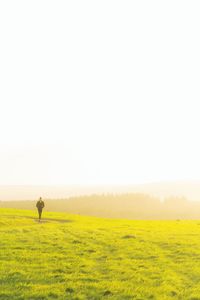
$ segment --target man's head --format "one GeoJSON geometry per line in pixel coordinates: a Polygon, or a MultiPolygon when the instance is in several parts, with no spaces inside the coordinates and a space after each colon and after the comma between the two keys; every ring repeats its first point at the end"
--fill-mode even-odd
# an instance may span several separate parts
{"type": "Polygon", "coordinates": [[[42,197],[41,198],[40,196],[39,201],[42,201],[42,197]]]}

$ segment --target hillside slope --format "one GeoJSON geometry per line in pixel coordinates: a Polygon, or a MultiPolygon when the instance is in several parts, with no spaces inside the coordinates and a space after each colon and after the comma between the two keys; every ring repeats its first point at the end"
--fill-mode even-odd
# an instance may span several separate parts
{"type": "Polygon", "coordinates": [[[62,300],[77,299],[115,299],[119,300],[138,299],[199,299],[200,291],[199,283],[200,273],[200,223],[196,221],[141,221],[113,220],[90,217],[83,217],[58,213],[44,213],[44,219],[40,224],[37,220],[35,212],[9,209],[0,209],[0,228],[1,240],[0,263],[0,299],[5,300],[38,300],[57,299],[62,300]]]}

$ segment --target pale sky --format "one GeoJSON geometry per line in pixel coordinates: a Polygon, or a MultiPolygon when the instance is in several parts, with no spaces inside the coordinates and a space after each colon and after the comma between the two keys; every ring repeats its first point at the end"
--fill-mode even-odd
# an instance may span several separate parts
{"type": "Polygon", "coordinates": [[[2,0],[0,4],[0,184],[130,184],[170,180],[200,180],[200,174],[200,33],[200,1],[148,1],[112,1],[108,0],[94,1],[46,1],[42,0],[26,1],[16,1],[2,0]]]}

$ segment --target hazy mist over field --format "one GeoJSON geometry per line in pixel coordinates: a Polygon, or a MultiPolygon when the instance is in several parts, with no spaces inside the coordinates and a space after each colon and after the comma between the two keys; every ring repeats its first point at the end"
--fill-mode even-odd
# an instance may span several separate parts
{"type": "Polygon", "coordinates": [[[32,185],[28,186],[0,186],[0,201],[13,200],[36,200],[40,195],[44,198],[53,199],[62,199],[70,197],[97,194],[99,195],[104,194],[115,194],[113,195],[132,193],[144,193],[160,198],[161,202],[165,197],[184,197],[189,200],[196,201],[200,201],[200,182],[196,181],[190,182],[166,182],[154,183],[135,185],[99,185],[95,186],[79,185],[74,185],[68,186],[60,185],[44,186],[46,185],[36,186],[32,185]]]}
{"type": "Polygon", "coordinates": [[[140,219],[200,219],[200,190],[198,182],[188,183],[178,183],[162,183],[133,186],[96,186],[91,187],[87,186],[72,186],[68,187],[64,186],[36,186],[0,187],[0,192],[6,201],[0,201],[0,207],[5,208],[14,208],[35,210],[36,202],[38,195],[42,196],[45,202],[45,211],[65,212],[83,215],[113,218],[140,219]]]}

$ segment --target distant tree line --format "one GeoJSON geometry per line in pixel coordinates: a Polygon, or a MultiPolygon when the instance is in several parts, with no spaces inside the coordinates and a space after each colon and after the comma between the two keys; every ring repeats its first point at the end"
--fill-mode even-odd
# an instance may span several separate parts
{"type": "MultiPolygon", "coordinates": [[[[126,194],[104,194],[100,195],[98,194],[81,196],[64,199],[45,199],[45,211],[66,212],[76,214],[97,216],[100,217],[120,218],[137,219],[200,219],[200,202],[196,201],[190,201],[183,197],[170,197],[163,200],[162,202],[159,198],[151,196],[147,194],[137,193],[130,193],[126,194]]],[[[35,205],[36,201],[30,201],[0,201],[0,207],[5,208],[11,208],[35,210],[35,205]]]]}

